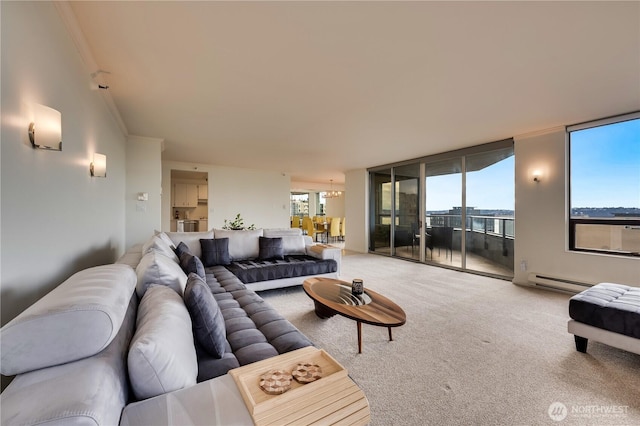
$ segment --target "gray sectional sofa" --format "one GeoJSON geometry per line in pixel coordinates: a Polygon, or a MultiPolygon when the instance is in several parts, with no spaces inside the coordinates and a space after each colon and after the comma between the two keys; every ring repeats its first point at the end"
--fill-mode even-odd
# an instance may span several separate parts
{"type": "Polygon", "coordinates": [[[288,277],[273,273],[274,279],[245,283],[229,269],[231,262],[255,263],[255,268],[287,263],[287,256],[293,256],[294,261],[329,263],[336,270],[323,275],[336,277],[340,261],[340,249],[313,245],[306,237],[289,230],[225,231],[214,230],[207,233],[157,233],[144,244],[131,248],[114,264],[95,267],[78,272],[0,329],[2,341],[0,371],[5,376],[16,376],[0,396],[1,425],[68,424],[114,425],[119,423],[124,408],[130,403],[180,390],[227,373],[230,369],[311,345],[310,341],[257,294],[254,290],[301,283],[307,276],[288,277]],[[228,239],[225,244],[216,243],[215,257],[224,261],[226,244],[229,264],[204,265],[201,259],[208,255],[201,249],[212,240],[228,239]],[[271,239],[261,245],[260,238],[271,239]]]}

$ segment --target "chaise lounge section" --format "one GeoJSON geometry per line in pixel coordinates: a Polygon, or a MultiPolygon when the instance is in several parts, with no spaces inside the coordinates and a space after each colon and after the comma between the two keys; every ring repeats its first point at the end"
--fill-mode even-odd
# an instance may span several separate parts
{"type": "Polygon", "coordinates": [[[640,354],[640,288],[614,283],[600,283],[572,297],[569,303],[569,314],[571,318],[568,323],[568,332],[574,334],[576,349],[580,352],[586,353],[588,341],[590,339],[621,349],[635,353],[640,354]]]}

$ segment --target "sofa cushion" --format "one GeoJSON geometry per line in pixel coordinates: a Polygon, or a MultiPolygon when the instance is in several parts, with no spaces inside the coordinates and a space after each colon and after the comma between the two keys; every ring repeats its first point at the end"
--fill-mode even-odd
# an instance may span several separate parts
{"type": "Polygon", "coordinates": [[[200,382],[224,375],[230,370],[241,366],[232,350],[227,342],[224,355],[220,358],[215,357],[210,354],[196,341],[195,347],[198,358],[198,374],[197,381],[200,382]]]}
{"type": "Polygon", "coordinates": [[[220,265],[227,265],[230,263],[229,248],[228,249],[229,242],[229,238],[219,238],[215,239],[202,239],[200,240],[202,252],[202,260],[205,267],[208,267],[220,265]]]}
{"type": "Polygon", "coordinates": [[[263,235],[263,229],[249,230],[229,230],[215,229],[214,233],[216,238],[229,238],[229,252],[231,261],[247,259],[254,259],[258,257],[259,253],[259,242],[258,238],[263,235]]]}
{"type": "Polygon", "coordinates": [[[0,425],[105,425],[118,425],[122,411],[129,400],[130,389],[126,363],[130,340],[134,333],[138,300],[133,291],[124,319],[116,336],[106,348],[95,355],[75,361],[24,373],[15,377],[1,395],[0,425]]]}
{"type": "Polygon", "coordinates": [[[289,278],[301,277],[309,275],[319,275],[338,271],[338,265],[336,261],[329,259],[323,260],[304,255],[292,255],[290,256],[285,256],[283,260],[253,260],[235,261],[225,268],[231,272],[245,284],[270,280],[289,278]]]}
{"type": "Polygon", "coordinates": [[[306,254],[306,247],[305,236],[291,236],[290,235],[281,237],[283,242],[283,255],[302,255],[306,254]]]}
{"type": "Polygon", "coordinates": [[[176,262],[179,262],[179,259],[175,252],[169,244],[158,235],[155,235],[143,244],[142,251],[143,255],[150,252],[152,250],[156,250],[160,252],[169,258],[176,262]]]}
{"type": "Polygon", "coordinates": [[[128,355],[128,368],[131,385],[137,399],[145,399],[196,384],[198,369],[190,316],[181,297],[174,291],[165,286],[153,285],[148,288],[139,304],[135,334],[132,340],[128,355]]]}
{"type": "Polygon", "coordinates": [[[202,259],[201,247],[200,243],[200,239],[210,239],[214,238],[214,234],[213,230],[203,232],[166,232],[167,236],[173,241],[176,246],[181,242],[183,242],[188,246],[191,253],[196,256],[202,259]]]}
{"type": "Polygon", "coordinates": [[[135,270],[139,262],[143,255],[142,252],[142,244],[137,244],[132,246],[123,254],[117,259],[115,263],[124,264],[128,265],[135,270]]]}
{"type": "Polygon", "coordinates": [[[193,331],[195,338],[208,353],[217,358],[222,358],[225,352],[226,343],[226,332],[224,319],[216,301],[205,281],[197,275],[193,273],[189,275],[184,295],[184,301],[190,315],[193,326],[193,331]]]}
{"type": "Polygon", "coordinates": [[[203,264],[199,258],[185,251],[180,257],[180,265],[184,272],[188,275],[191,273],[194,273],[204,279],[205,277],[205,270],[203,264]]]}
{"type": "Polygon", "coordinates": [[[259,237],[259,259],[266,260],[280,260],[284,259],[283,242],[282,237],[272,238],[259,237]]]}
{"type": "Polygon", "coordinates": [[[175,248],[177,246],[166,233],[162,231],[154,230],[154,235],[155,235],[159,237],[164,241],[168,244],[167,245],[171,247],[171,248],[175,248]]]}
{"type": "Polygon", "coordinates": [[[271,238],[275,237],[292,236],[299,236],[303,235],[301,228],[265,228],[263,231],[263,236],[271,238]]]}
{"type": "Polygon", "coordinates": [[[121,326],[136,284],[136,274],[130,266],[123,264],[112,264],[86,269],[75,274],[43,297],[3,327],[0,331],[0,339],[2,343],[0,370],[2,374],[8,376],[69,362],[94,355],[107,347],[117,334],[121,326]]]}
{"type": "Polygon", "coordinates": [[[136,287],[137,295],[141,298],[149,286],[153,284],[164,285],[173,289],[182,296],[186,284],[187,276],[178,264],[158,251],[153,250],[144,255],[140,261],[136,269],[137,277],[138,281],[136,287]]]}

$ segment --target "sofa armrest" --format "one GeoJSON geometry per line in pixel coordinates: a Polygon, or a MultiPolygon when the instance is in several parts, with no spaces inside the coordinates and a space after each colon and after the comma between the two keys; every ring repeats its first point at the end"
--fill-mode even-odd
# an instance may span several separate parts
{"type": "Polygon", "coordinates": [[[341,265],[341,261],[342,249],[334,246],[321,244],[306,245],[306,251],[307,255],[320,259],[326,260],[327,259],[332,259],[336,261],[338,266],[337,272],[338,276],[340,275],[341,265]]]}

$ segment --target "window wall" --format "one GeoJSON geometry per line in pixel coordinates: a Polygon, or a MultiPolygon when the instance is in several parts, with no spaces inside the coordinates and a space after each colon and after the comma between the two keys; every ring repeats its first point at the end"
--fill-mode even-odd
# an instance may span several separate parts
{"type": "Polygon", "coordinates": [[[509,278],[513,276],[514,226],[514,195],[515,177],[512,139],[423,158],[413,161],[385,167],[370,169],[370,251],[377,253],[458,269],[509,278]]]}
{"type": "Polygon", "coordinates": [[[568,127],[570,166],[569,250],[584,251],[623,256],[640,256],[640,113],[637,113],[568,127]]]}
{"type": "Polygon", "coordinates": [[[291,192],[290,197],[290,216],[297,216],[301,217],[309,215],[309,193],[291,192]]]}

